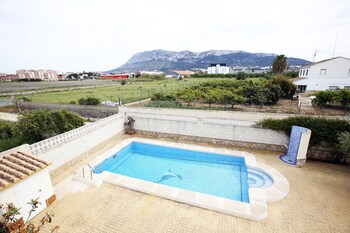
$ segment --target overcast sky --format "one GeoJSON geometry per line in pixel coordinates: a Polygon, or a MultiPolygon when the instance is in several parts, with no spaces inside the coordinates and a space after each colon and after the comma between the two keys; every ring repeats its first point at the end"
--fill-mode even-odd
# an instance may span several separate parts
{"type": "Polygon", "coordinates": [[[60,71],[101,71],[116,68],[123,64],[135,53],[148,50],[159,49],[175,51],[189,50],[199,52],[213,49],[222,50],[243,50],[249,52],[260,52],[284,54],[288,57],[297,57],[312,61],[316,48],[319,52],[314,61],[331,57],[336,42],[335,56],[350,57],[350,0],[217,0],[213,1],[205,0],[75,0],[0,0],[0,72],[13,73],[18,69],[54,69],[60,71]]]}

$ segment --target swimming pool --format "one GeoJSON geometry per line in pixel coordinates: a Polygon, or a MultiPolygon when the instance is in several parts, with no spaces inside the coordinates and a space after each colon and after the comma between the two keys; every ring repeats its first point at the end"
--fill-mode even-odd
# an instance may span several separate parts
{"type": "Polygon", "coordinates": [[[97,186],[103,182],[112,184],[173,200],[228,214],[253,220],[261,220],[267,216],[267,202],[277,201],[286,197],[289,190],[289,184],[286,178],[276,170],[266,165],[257,162],[254,155],[245,152],[169,142],[139,138],[130,138],[120,143],[110,150],[90,162],[88,166],[93,167],[95,172],[92,176],[82,175],[82,170],[90,169],[85,166],[77,170],[73,179],[92,185],[97,186]]]}
{"type": "Polygon", "coordinates": [[[247,169],[244,157],[230,156],[203,152],[149,144],[137,142],[133,142],[100,164],[94,167],[96,173],[107,171],[151,182],[202,193],[249,203],[247,169]]]}

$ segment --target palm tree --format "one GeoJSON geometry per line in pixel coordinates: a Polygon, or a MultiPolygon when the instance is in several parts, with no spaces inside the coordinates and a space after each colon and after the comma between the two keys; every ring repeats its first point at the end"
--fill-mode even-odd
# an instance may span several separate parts
{"type": "Polygon", "coordinates": [[[272,72],[276,74],[282,74],[287,68],[287,57],[284,56],[286,55],[277,55],[275,59],[272,64],[272,72]]]}

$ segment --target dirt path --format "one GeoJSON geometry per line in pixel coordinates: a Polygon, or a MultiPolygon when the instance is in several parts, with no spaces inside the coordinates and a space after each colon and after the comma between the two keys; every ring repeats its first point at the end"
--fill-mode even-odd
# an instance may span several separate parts
{"type": "Polygon", "coordinates": [[[18,115],[16,114],[10,113],[0,112],[0,119],[4,120],[13,121],[17,121],[18,119],[18,115]]]}

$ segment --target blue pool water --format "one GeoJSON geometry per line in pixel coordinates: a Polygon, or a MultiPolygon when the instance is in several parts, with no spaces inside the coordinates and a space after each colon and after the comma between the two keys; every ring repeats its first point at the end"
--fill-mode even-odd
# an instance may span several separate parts
{"type": "Polygon", "coordinates": [[[105,160],[94,169],[96,173],[107,171],[135,178],[188,190],[249,203],[247,166],[243,157],[228,156],[203,152],[187,150],[136,142],[133,142],[109,158],[105,160]]]}

